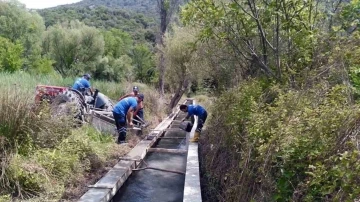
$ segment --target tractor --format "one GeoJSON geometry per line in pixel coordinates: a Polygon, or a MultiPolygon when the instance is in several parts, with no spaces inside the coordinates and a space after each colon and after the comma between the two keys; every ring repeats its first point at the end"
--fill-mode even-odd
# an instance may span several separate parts
{"type": "Polygon", "coordinates": [[[108,97],[101,93],[96,89],[94,93],[90,93],[89,90],[85,90],[83,89],[80,91],[67,87],[52,86],[38,85],[36,88],[35,104],[39,104],[45,101],[50,104],[54,116],[61,114],[72,114],[75,119],[80,121],[81,123],[86,121],[85,116],[91,114],[92,111],[96,111],[111,112],[113,108],[114,104],[108,97]]]}

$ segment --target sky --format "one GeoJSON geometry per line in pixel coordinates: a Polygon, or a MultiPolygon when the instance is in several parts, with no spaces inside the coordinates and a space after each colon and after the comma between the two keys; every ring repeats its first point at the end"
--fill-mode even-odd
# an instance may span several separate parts
{"type": "Polygon", "coordinates": [[[52,7],[65,4],[75,3],[81,1],[79,0],[18,0],[22,3],[25,4],[27,8],[36,9],[40,9],[45,8],[52,7]]]}

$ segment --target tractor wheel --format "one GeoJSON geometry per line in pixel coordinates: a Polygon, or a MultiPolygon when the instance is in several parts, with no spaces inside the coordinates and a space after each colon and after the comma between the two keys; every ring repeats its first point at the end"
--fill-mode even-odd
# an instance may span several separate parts
{"type": "Polygon", "coordinates": [[[76,93],[72,91],[66,91],[65,93],[57,96],[53,101],[51,105],[52,111],[55,116],[63,115],[72,116],[76,120],[82,122],[84,121],[84,115],[85,107],[83,106],[83,102],[81,97],[76,93]]]}

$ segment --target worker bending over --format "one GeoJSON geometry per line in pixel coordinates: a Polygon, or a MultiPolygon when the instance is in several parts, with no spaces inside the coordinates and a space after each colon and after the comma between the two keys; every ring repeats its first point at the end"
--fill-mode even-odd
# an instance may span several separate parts
{"type": "MultiPolygon", "coordinates": [[[[137,107],[134,112],[134,120],[138,120],[136,121],[133,122],[136,124],[140,122],[144,122],[144,120],[143,101],[139,102],[141,103],[138,103],[137,107]],[[139,120],[139,118],[135,115],[137,115],[143,120],[139,120]]],[[[139,93],[139,88],[136,86],[134,86],[132,92],[119,98],[119,101],[125,98],[130,97],[136,97],[139,93]]]]}
{"type": "Polygon", "coordinates": [[[85,91],[89,89],[92,94],[90,82],[89,81],[91,78],[90,74],[84,74],[83,77],[77,79],[72,87],[72,89],[78,90],[79,91],[83,93],[85,93],[85,91]]]}
{"type": "Polygon", "coordinates": [[[207,112],[204,107],[203,107],[199,105],[186,105],[182,104],[181,106],[180,104],[180,110],[184,112],[187,112],[188,114],[183,120],[182,118],[182,122],[189,118],[190,116],[192,124],[194,124],[194,116],[197,116],[198,118],[198,122],[196,130],[194,136],[194,138],[189,141],[196,142],[198,142],[202,128],[207,118],[207,112]]]}
{"type": "Polygon", "coordinates": [[[144,97],[144,95],[142,94],[138,94],[134,97],[128,97],[121,100],[114,106],[113,113],[113,117],[114,117],[117,130],[118,134],[118,138],[117,143],[120,144],[126,143],[125,138],[126,140],[126,122],[128,123],[130,127],[133,127],[132,118],[133,120],[133,114],[136,109],[138,104],[143,101],[144,97]]]}

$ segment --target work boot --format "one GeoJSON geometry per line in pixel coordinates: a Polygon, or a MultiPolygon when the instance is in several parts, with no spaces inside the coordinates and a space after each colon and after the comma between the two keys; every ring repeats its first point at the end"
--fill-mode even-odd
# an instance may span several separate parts
{"type": "Polygon", "coordinates": [[[198,142],[200,137],[200,132],[197,132],[197,130],[194,134],[194,136],[191,140],[190,138],[190,142],[198,142]]]}
{"type": "Polygon", "coordinates": [[[129,144],[125,141],[118,141],[117,144],[125,145],[129,144]]]}

